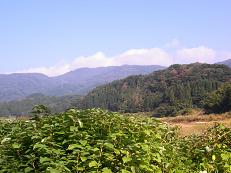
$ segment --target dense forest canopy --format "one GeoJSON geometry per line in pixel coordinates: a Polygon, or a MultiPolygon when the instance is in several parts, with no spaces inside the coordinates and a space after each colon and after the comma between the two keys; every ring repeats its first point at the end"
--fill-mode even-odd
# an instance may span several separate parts
{"type": "Polygon", "coordinates": [[[225,65],[213,64],[215,65],[195,63],[194,64],[182,65],[175,64],[164,70],[158,71],[148,75],[131,76],[123,80],[115,81],[109,84],[97,88],[88,94],[82,101],[79,106],[82,108],[91,108],[96,107],[105,108],[114,111],[129,112],[154,111],[154,115],[158,116],[163,115],[172,115],[181,110],[194,107],[202,107],[202,101],[206,95],[208,93],[218,89],[222,84],[231,80],[231,69],[225,65]]]}
{"type": "Polygon", "coordinates": [[[213,92],[208,94],[206,98],[204,99],[203,106],[206,112],[209,113],[221,113],[231,111],[231,83],[226,83],[217,90],[213,92]]]}

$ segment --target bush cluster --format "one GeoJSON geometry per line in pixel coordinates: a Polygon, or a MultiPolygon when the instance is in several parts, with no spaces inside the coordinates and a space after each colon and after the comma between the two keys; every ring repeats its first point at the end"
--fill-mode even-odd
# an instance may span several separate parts
{"type": "Polygon", "coordinates": [[[143,117],[129,117],[99,109],[77,110],[71,109],[65,112],[51,116],[44,116],[35,120],[24,121],[20,120],[0,122],[0,172],[7,173],[39,172],[58,173],[70,172],[83,173],[137,173],[186,172],[198,172],[202,171],[215,172],[231,172],[231,151],[230,147],[231,141],[231,130],[219,125],[212,128],[206,134],[199,136],[191,136],[186,138],[182,138],[177,135],[177,129],[174,129],[151,118],[143,117]]]}

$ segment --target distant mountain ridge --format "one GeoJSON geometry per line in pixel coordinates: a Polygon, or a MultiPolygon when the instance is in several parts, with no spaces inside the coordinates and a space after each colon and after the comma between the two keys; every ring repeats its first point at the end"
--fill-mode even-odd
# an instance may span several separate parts
{"type": "Polygon", "coordinates": [[[127,77],[131,75],[147,74],[152,72],[158,70],[164,69],[165,67],[157,65],[142,66],[136,65],[125,65],[121,66],[102,67],[94,68],[81,68],[67,73],[56,77],[49,77],[45,75],[37,73],[24,73],[4,74],[0,74],[0,101],[6,101],[22,99],[34,93],[40,93],[51,96],[76,95],[82,95],[86,94],[91,90],[96,87],[103,84],[109,83],[109,82],[127,77]]]}
{"type": "Polygon", "coordinates": [[[227,59],[227,60],[220,62],[216,63],[218,64],[221,64],[226,65],[231,68],[231,59],[227,59]]]}

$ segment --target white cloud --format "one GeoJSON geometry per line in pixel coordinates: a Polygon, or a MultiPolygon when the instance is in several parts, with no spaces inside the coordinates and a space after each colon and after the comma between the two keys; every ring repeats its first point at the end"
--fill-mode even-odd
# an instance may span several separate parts
{"type": "Polygon", "coordinates": [[[178,60],[180,64],[181,63],[191,63],[196,62],[207,63],[211,63],[215,62],[216,55],[216,51],[215,51],[212,49],[202,46],[198,47],[192,48],[184,48],[176,51],[177,62],[178,60]]]}
{"type": "Polygon", "coordinates": [[[32,68],[24,70],[19,71],[16,73],[41,73],[45,74],[49,76],[55,76],[63,74],[70,71],[74,70],[78,68],[85,67],[89,67],[93,68],[94,67],[109,66],[114,65],[112,59],[108,58],[101,52],[97,52],[97,53],[91,56],[86,57],[82,56],[75,59],[72,62],[68,63],[59,63],[53,66],[49,67],[44,67],[32,68]]]}
{"type": "Polygon", "coordinates": [[[133,49],[129,50],[114,58],[114,61],[117,62],[122,65],[122,64],[135,65],[156,65],[156,64],[160,65],[167,66],[173,63],[173,60],[171,56],[164,50],[160,48],[153,48],[149,49],[133,49]]]}
{"type": "Polygon", "coordinates": [[[60,63],[54,66],[50,67],[45,67],[33,68],[25,70],[20,71],[17,73],[33,73],[31,72],[41,73],[45,74],[49,76],[55,76],[60,75],[75,69],[83,67],[92,67],[113,66],[126,65],[124,64],[131,65],[156,65],[156,64],[165,66],[173,63],[172,57],[166,52],[162,49],[158,48],[153,48],[149,49],[132,49],[113,57],[108,57],[103,53],[101,52],[97,52],[96,54],[89,56],[85,57],[83,56],[75,58],[72,62],[68,63],[60,63]]]}
{"type": "Polygon", "coordinates": [[[108,66],[114,65],[112,59],[105,56],[104,53],[100,52],[97,52],[97,53],[91,56],[85,57],[84,56],[76,58],[72,63],[70,67],[73,70],[77,68],[84,67],[90,67],[94,68],[92,67],[108,66]]]}
{"type": "Polygon", "coordinates": [[[217,54],[216,62],[225,61],[223,60],[231,59],[231,52],[227,51],[220,51],[218,55],[217,54]]]}
{"type": "Polygon", "coordinates": [[[115,66],[127,64],[130,65],[159,65],[168,66],[175,63],[184,64],[196,62],[209,63],[214,63],[226,59],[231,58],[231,52],[226,52],[216,51],[210,48],[204,46],[200,46],[191,48],[179,48],[180,42],[175,39],[168,44],[168,49],[165,44],[165,49],[163,48],[135,49],[131,49],[124,52],[118,55],[111,57],[106,56],[103,52],[98,52],[93,55],[89,56],[81,56],[76,58],[71,62],[66,63],[62,62],[55,65],[51,67],[42,67],[27,69],[18,72],[21,73],[34,72],[41,73],[45,74],[49,76],[55,76],[60,75],[75,69],[83,67],[90,67],[115,66]],[[174,50],[169,50],[170,46],[171,48],[175,47],[174,50]]]}

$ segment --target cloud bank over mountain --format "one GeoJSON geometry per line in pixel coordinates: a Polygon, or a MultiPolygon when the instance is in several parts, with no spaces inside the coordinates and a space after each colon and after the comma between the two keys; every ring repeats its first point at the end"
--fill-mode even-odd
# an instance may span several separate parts
{"type": "Polygon", "coordinates": [[[48,67],[44,67],[32,68],[19,71],[17,73],[23,73],[36,72],[45,74],[49,76],[55,76],[60,75],[78,68],[87,67],[93,68],[95,67],[116,66],[128,64],[126,65],[157,65],[168,66],[175,63],[182,64],[186,64],[195,62],[208,63],[213,63],[227,59],[231,57],[231,52],[225,51],[218,51],[208,47],[201,45],[202,46],[192,47],[188,48],[181,45],[181,43],[176,39],[174,39],[161,48],[156,47],[152,48],[132,49],[126,51],[114,56],[110,57],[106,55],[106,54],[102,52],[98,52],[92,55],[88,56],[82,56],[74,58],[72,62],[60,62],[54,66],[48,67]]]}

